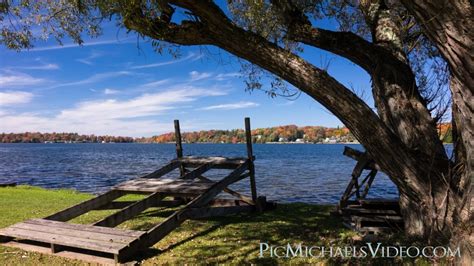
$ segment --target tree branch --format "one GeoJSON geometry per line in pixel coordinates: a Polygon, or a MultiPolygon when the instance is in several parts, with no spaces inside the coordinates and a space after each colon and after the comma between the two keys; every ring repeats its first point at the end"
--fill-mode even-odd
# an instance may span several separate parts
{"type": "MultiPolygon", "coordinates": [[[[405,166],[407,172],[417,169],[414,156],[401,141],[367,105],[351,91],[324,71],[317,68],[296,55],[284,49],[256,34],[238,27],[229,20],[216,4],[211,1],[174,0],[170,3],[190,10],[201,19],[203,24],[213,37],[212,44],[217,46],[235,55],[261,67],[289,82],[319,102],[340,119],[362,143],[367,149],[373,158],[391,158],[402,161],[395,163],[391,161],[384,161],[378,162],[386,172],[390,175],[401,190],[410,195],[416,196],[413,190],[423,191],[424,188],[419,186],[406,178],[409,174],[401,177],[395,173],[400,173],[400,166],[405,166]]],[[[413,173],[413,176],[424,175],[419,173],[413,173]]]]}

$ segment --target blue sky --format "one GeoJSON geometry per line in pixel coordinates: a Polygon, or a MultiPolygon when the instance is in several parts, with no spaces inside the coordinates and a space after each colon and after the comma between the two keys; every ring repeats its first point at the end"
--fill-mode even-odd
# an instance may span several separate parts
{"type": "MultiPolygon", "coordinates": [[[[18,52],[0,46],[0,132],[23,132],[28,131],[53,132],[77,132],[83,134],[141,136],[149,136],[172,131],[174,119],[180,119],[183,130],[228,129],[243,127],[243,117],[251,116],[253,128],[292,124],[303,125],[342,126],[341,122],[323,107],[305,94],[293,101],[280,97],[270,98],[262,91],[246,92],[244,80],[240,73],[240,64],[236,59],[224,51],[211,47],[182,47],[180,58],[176,59],[167,54],[161,55],[152,50],[151,43],[137,40],[136,36],[126,34],[109,25],[104,28],[104,34],[99,38],[86,40],[82,47],[65,40],[65,46],[59,46],[53,40],[37,43],[33,50],[18,52]]],[[[302,57],[320,67],[330,61],[328,72],[345,85],[356,89],[372,105],[370,90],[370,78],[363,70],[346,60],[312,47],[306,47],[302,57]]],[[[336,28],[334,23],[326,21],[319,26],[331,29],[336,28]]]]}

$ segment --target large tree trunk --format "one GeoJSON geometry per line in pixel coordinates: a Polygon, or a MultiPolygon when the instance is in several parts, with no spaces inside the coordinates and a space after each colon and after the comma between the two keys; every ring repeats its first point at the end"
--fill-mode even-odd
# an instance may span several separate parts
{"type": "Polygon", "coordinates": [[[402,0],[403,4],[415,17],[423,27],[428,38],[433,41],[449,65],[451,74],[450,88],[452,97],[452,117],[453,121],[455,162],[451,172],[452,176],[449,183],[450,194],[454,196],[448,209],[454,209],[453,219],[455,219],[456,226],[452,231],[451,242],[453,246],[461,245],[465,262],[472,263],[474,251],[474,219],[472,209],[474,171],[474,49],[473,45],[474,35],[472,29],[474,18],[472,1],[466,0],[451,1],[445,0],[428,1],[416,0],[402,0]]]}
{"type": "MultiPolygon", "coordinates": [[[[335,52],[350,59],[368,70],[374,80],[374,93],[379,115],[375,114],[361,99],[322,70],[315,67],[301,58],[258,35],[239,27],[230,21],[220,8],[211,1],[174,0],[169,2],[190,11],[200,20],[184,22],[180,25],[170,24],[168,19],[146,17],[139,6],[132,12],[125,14],[124,20],[126,27],[149,37],[185,45],[205,44],[214,45],[263,68],[289,82],[323,105],[341,120],[364,146],[368,152],[397,185],[401,196],[400,201],[409,235],[427,239],[434,243],[445,243],[454,236],[458,236],[456,225],[460,222],[465,222],[467,182],[465,173],[470,173],[468,159],[473,157],[462,153],[464,165],[453,165],[448,159],[442,145],[437,136],[434,123],[417,90],[413,74],[404,60],[404,55],[381,34],[383,27],[391,26],[387,16],[380,16],[374,21],[375,29],[380,29],[373,34],[380,42],[373,45],[360,38],[356,38],[346,33],[339,34],[326,31],[301,28],[301,36],[296,36],[302,42],[335,52]],[[341,38],[345,40],[353,40],[354,44],[367,49],[347,49],[348,43],[341,43],[341,38]]],[[[464,104],[454,105],[463,110],[455,115],[455,121],[472,118],[472,103],[465,99],[464,104]]],[[[472,133],[465,133],[466,125],[456,126],[463,140],[463,148],[472,151],[465,142],[472,141],[472,133]]],[[[460,87],[458,90],[461,96],[466,96],[466,90],[460,87]]]]}

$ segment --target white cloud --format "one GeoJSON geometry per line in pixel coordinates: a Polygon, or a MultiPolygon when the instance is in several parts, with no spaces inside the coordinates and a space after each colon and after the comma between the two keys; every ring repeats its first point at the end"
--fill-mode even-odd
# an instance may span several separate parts
{"type": "Polygon", "coordinates": [[[227,80],[227,79],[241,76],[241,74],[237,72],[233,72],[229,73],[221,73],[215,76],[215,79],[219,81],[227,80]]]}
{"type": "Polygon", "coordinates": [[[32,93],[20,91],[8,91],[4,92],[0,92],[0,106],[9,106],[17,104],[27,103],[31,101],[34,95],[32,93]]]}
{"type": "Polygon", "coordinates": [[[134,98],[125,100],[109,99],[104,100],[84,101],[79,103],[73,107],[61,111],[57,114],[51,117],[39,114],[0,114],[0,119],[2,122],[2,131],[7,132],[18,132],[33,131],[50,132],[54,131],[59,132],[76,132],[84,134],[105,134],[116,135],[139,136],[155,134],[172,129],[171,124],[164,124],[157,121],[155,116],[163,115],[168,110],[179,108],[183,108],[183,104],[191,102],[203,97],[207,97],[224,95],[225,92],[212,89],[206,89],[190,86],[180,86],[156,93],[151,93],[143,94],[134,98]]]}
{"type": "Polygon", "coordinates": [[[254,102],[247,102],[243,101],[241,102],[226,104],[215,105],[202,108],[200,109],[203,110],[226,110],[241,109],[255,107],[259,106],[259,104],[254,102]]]}
{"type": "Polygon", "coordinates": [[[13,87],[20,87],[36,85],[41,84],[46,82],[46,80],[44,79],[39,78],[35,78],[27,74],[18,72],[8,71],[4,71],[4,72],[0,77],[0,88],[13,87]]]}
{"type": "Polygon", "coordinates": [[[202,55],[200,54],[190,53],[185,57],[173,60],[168,61],[142,65],[135,66],[129,67],[132,69],[137,69],[152,68],[157,67],[174,64],[190,60],[193,61],[194,61],[202,57],[202,55]]]}
{"type": "Polygon", "coordinates": [[[147,83],[140,86],[140,87],[145,88],[155,88],[166,84],[170,82],[170,79],[162,79],[164,80],[160,80],[147,83]]]}
{"type": "Polygon", "coordinates": [[[91,60],[102,57],[104,54],[102,52],[96,51],[92,51],[88,57],[76,59],[76,61],[80,62],[84,64],[91,65],[93,65],[93,61],[91,60]]]}
{"type": "Polygon", "coordinates": [[[212,74],[207,72],[204,72],[192,71],[188,74],[190,75],[190,80],[192,81],[196,81],[208,78],[212,76],[212,74]]]}
{"type": "Polygon", "coordinates": [[[108,44],[125,44],[132,43],[134,42],[134,38],[130,37],[131,38],[126,38],[122,40],[116,39],[100,41],[86,41],[81,45],[79,45],[75,43],[66,44],[62,45],[56,45],[50,46],[38,47],[31,49],[27,50],[30,51],[34,51],[32,52],[39,51],[43,51],[54,50],[72,48],[77,48],[87,46],[107,45],[108,44]]]}
{"type": "Polygon", "coordinates": [[[119,93],[119,91],[117,90],[112,89],[108,88],[107,87],[104,91],[104,94],[109,95],[111,95],[119,93]]]}
{"type": "Polygon", "coordinates": [[[34,66],[26,66],[14,67],[10,67],[13,69],[17,69],[34,70],[54,70],[59,69],[59,66],[57,64],[53,64],[49,63],[51,64],[45,64],[34,66]]]}
{"type": "Polygon", "coordinates": [[[98,82],[112,78],[122,76],[127,76],[135,74],[133,72],[125,71],[117,71],[115,72],[107,72],[103,73],[95,74],[85,79],[77,81],[72,82],[62,83],[52,86],[52,88],[55,88],[68,86],[72,86],[88,84],[98,82]]]}

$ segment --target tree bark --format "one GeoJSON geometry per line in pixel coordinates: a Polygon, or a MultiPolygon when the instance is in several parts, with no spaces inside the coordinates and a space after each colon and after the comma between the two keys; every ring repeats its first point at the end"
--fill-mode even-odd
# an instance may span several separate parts
{"type": "Polygon", "coordinates": [[[455,163],[452,169],[452,177],[449,184],[451,192],[458,199],[452,203],[457,212],[452,218],[456,218],[457,228],[453,229],[453,236],[450,241],[454,245],[460,244],[463,248],[463,252],[465,262],[471,263],[473,259],[474,247],[474,240],[472,236],[474,232],[474,218],[472,202],[474,191],[472,187],[474,183],[474,51],[473,43],[474,35],[472,30],[474,18],[472,1],[466,0],[453,1],[443,0],[428,1],[416,0],[402,0],[403,4],[415,17],[427,36],[437,47],[449,65],[451,74],[450,87],[452,99],[452,116],[453,126],[455,163]]]}
{"type": "MultiPolygon", "coordinates": [[[[357,39],[359,44],[390,55],[390,60],[384,61],[382,56],[376,61],[365,52],[354,53],[343,47],[350,44],[338,42],[335,48],[330,48],[330,43],[320,38],[330,36],[340,41],[341,34],[335,34],[321,30],[305,32],[298,37],[303,42],[326,47],[358,63],[366,69],[372,69],[371,74],[374,80],[374,95],[379,113],[375,114],[360,98],[324,71],[315,67],[301,58],[256,34],[243,29],[232,23],[217,5],[210,1],[175,0],[169,3],[191,11],[199,19],[195,21],[185,21],[180,25],[145,16],[138,6],[136,12],[124,16],[125,25],[130,29],[152,38],[185,45],[206,44],[214,45],[263,68],[289,82],[319,102],[340,119],[363,145],[371,156],[392,179],[400,190],[400,201],[407,227],[407,233],[413,236],[426,238],[433,242],[451,239],[457,223],[463,221],[466,208],[465,190],[459,189],[459,175],[454,173],[466,173],[465,168],[452,167],[438,138],[433,121],[417,90],[414,76],[396,45],[396,41],[391,44],[385,35],[379,33],[386,27],[393,27],[384,15],[375,20],[375,47],[357,39]]],[[[472,141],[472,136],[463,131],[466,126],[462,125],[459,132],[464,141],[472,141]]],[[[466,118],[471,104],[466,103],[460,106],[464,112],[457,112],[466,118]]],[[[460,87],[458,90],[461,96],[466,96],[465,89],[460,87]]],[[[352,38],[349,33],[342,36],[352,38]]],[[[467,165],[465,158],[463,167],[467,165]]]]}

